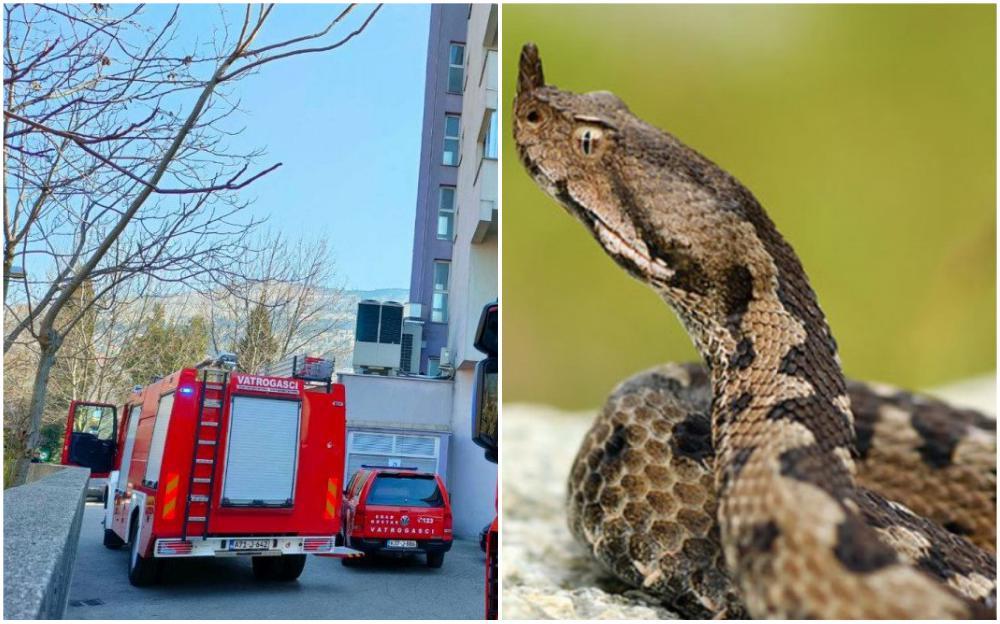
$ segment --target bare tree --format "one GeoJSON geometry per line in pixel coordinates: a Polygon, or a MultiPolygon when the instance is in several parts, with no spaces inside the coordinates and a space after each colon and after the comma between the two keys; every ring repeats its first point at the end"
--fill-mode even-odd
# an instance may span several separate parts
{"type": "Polygon", "coordinates": [[[253,244],[267,251],[249,258],[240,266],[238,278],[231,281],[213,295],[209,311],[209,325],[214,347],[219,351],[238,351],[238,344],[254,346],[249,340],[274,342],[266,348],[251,349],[254,353],[238,353],[242,368],[252,372],[289,355],[305,352],[335,355],[342,347],[336,340],[336,330],[348,322],[350,315],[343,305],[344,289],[337,282],[335,264],[326,241],[305,239],[290,241],[278,234],[265,234],[253,244]],[[245,333],[250,325],[259,326],[261,309],[266,309],[269,325],[267,333],[256,330],[253,337],[245,333]]]}
{"type": "Polygon", "coordinates": [[[143,7],[96,5],[5,5],[4,190],[4,305],[13,322],[3,341],[5,354],[26,333],[37,344],[38,364],[34,377],[26,442],[14,479],[24,481],[31,447],[36,445],[51,369],[65,337],[89,311],[86,305],[73,315],[61,314],[85,281],[94,284],[93,306],[113,295],[123,283],[136,278],[191,285],[226,277],[231,258],[255,253],[246,236],[257,223],[247,215],[238,191],[278,167],[279,163],[249,174],[258,153],[233,153],[226,140],[236,129],[229,119],[238,106],[235,83],[271,63],[299,55],[329,51],[344,45],[367,27],[381,6],[374,7],[352,31],[329,42],[326,37],[352,13],[353,4],[316,32],[268,44],[261,43],[275,5],[247,5],[232,29],[223,16],[210,42],[185,49],[178,42],[179,6],[162,20],[146,19],[143,7]],[[14,265],[17,261],[28,275],[13,293],[14,265]]]}

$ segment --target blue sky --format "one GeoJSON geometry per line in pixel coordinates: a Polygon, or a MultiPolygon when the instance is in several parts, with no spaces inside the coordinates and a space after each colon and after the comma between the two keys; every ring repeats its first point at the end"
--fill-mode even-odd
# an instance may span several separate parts
{"type": "MultiPolygon", "coordinates": [[[[361,35],[334,51],[283,59],[240,81],[234,89],[246,114],[239,122],[247,129],[231,142],[236,149],[266,148],[254,171],[281,161],[284,166],[248,187],[242,197],[256,199],[253,209],[256,215],[269,216],[269,226],[293,236],[327,237],[334,252],[338,280],[351,289],[408,288],[421,137],[429,5],[385,5],[361,35]]],[[[262,45],[317,31],[339,13],[344,5],[277,5],[256,43],[262,45]]],[[[217,5],[182,5],[180,37],[197,36],[203,41],[211,37],[210,25],[220,23],[217,5]]],[[[361,6],[323,42],[331,43],[360,25],[371,7],[361,6]]],[[[168,7],[148,7],[151,13],[168,7]]],[[[226,9],[242,11],[242,6],[231,6],[226,9]]]]}

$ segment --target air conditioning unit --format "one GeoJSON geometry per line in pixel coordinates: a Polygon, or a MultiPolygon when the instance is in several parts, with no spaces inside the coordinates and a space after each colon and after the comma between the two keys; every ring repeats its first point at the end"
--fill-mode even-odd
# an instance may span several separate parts
{"type": "Polygon", "coordinates": [[[356,320],[355,340],[352,364],[356,372],[364,374],[394,374],[400,367],[402,347],[403,315],[403,305],[397,302],[389,301],[364,300],[359,302],[356,320]]]}
{"type": "Polygon", "coordinates": [[[440,375],[446,377],[453,377],[455,370],[451,350],[447,347],[442,347],[440,352],[439,365],[440,375]]]}
{"type": "Polygon", "coordinates": [[[422,333],[423,325],[422,321],[417,321],[408,318],[403,320],[403,329],[401,349],[400,372],[408,374],[418,374],[420,366],[420,358],[422,346],[422,333]]]}
{"type": "Polygon", "coordinates": [[[417,320],[421,319],[423,312],[423,307],[421,303],[408,302],[404,304],[404,318],[417,320]]]}

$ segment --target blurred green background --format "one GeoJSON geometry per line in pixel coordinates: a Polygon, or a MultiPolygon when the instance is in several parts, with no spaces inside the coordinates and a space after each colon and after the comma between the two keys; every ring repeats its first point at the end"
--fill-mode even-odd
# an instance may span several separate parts
{"type": "Polygon", "coordinates": [[[755,193],[802,259],[837,338],[847,375],[920,389],[995,370],[996,345],[996,39],[994,6],[591,6],[503,5],[503,389],[505,402],[544,402],[568,409],[597,407],[615,383],[629,374],[661,362],[697,358],[677,319],[652,291],[620,271],[578,223],[534,185],[517,159],[509,118],[521,45],[528,40],[538,43],[548,83],[573,91],[611,90],[625,100],[636,115],[671,132],[733,173],[755,193]]]}

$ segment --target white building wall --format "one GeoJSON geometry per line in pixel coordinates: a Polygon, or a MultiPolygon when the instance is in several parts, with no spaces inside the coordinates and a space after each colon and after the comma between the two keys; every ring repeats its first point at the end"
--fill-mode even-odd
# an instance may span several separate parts
{"type": "Polygon", "coordinates": [[[471,441],[471,419],[474,366],[484,356],[472,346],[482,308],[497,298],[498,288],[498,193],[497,160],[483,157],[483,148],[491,112],[497,110],[497,6],[473,4],[469,13],[469,26],[466,39],[467,69],[462,104],[462,139],[456,198],[456,235],[452,255],[448,343],[456,370],[453,388],[451,427],[453,433],[450,450],[452,470],[450,487],[457,501],[467,506],[468,514],[455,518],[455,533],[461,537],[474,537],[495,515],[497,467],[484,458],[483,450],[471,441]]]}
{"type": "Polygon", "coordinates": [[[357,424],[372,424],[380,426],[398,426],[404,428],[442,429],[447,430],[451,428],[452,383],[447,380],[437,380],[422,378],[351,374],[341,373],[338,378],[345,387],[348,428],[357,424]]]}
{"type": "Polygon", "coordinates": [[[477,538],[483,527],[490,523],[496,514],[497,466],[485,459],[483,449],[471,442],[471,400],[474,374],[472,370],[459,370],[454,381],[455,401],[463,401],[464,407],[456,402],[449,461],[451,466],[449,490],[453,497],[454,523],[455,536],[465,538],[477,538]],[[460,507],[463,513],[456,512],[460,507]]]}

